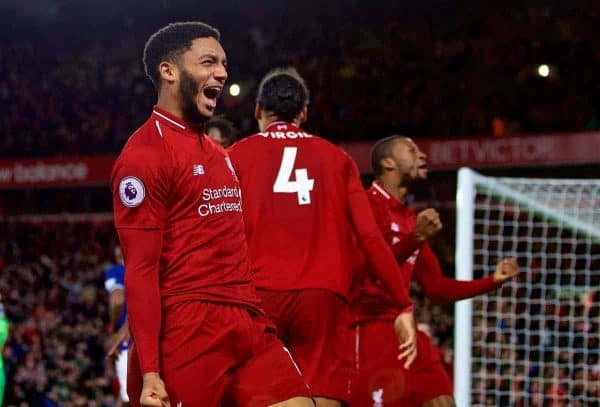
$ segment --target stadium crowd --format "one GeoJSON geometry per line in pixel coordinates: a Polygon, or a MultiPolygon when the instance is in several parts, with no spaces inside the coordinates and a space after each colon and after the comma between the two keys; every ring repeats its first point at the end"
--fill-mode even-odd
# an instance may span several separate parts
{"type": "MultiPolygon", "coordinates": [[[[594,47],[594,17],[599,14],[591,1],[585,14],[566,5],[508,8],[499,13],[475,8],[448,19],[435,14],[407,24],[400,18],[389,18],[383,22],[366,22],[357,28],[352,21],[333,21],[299,17],[296,24],[275,21],[246,28],[243,32],[223,24],[223,44],[230,55],[230,82],[241,83],[241,94],[236,98],[225,94],[220,107],[245,136],[255,129],[252,117],[257,78],[273,66],[292,65],[299,69],[313,90],[308,128],[333,140],[376,139],[394,130],[417,136],[456,136],[524,132],[598,129],[598,93],[593,74],[600,61],[600,53],[594,47]],[[538,64],[549,64],[549,77],[538,76],[538,64]]],[[[82,33],[83,40],[49,32],[42,36],[14,38],[0,49],[0,102],[8,108],[0,119],[0,157],[10,157],[117,152],[133,129],[139,126],[155,100],[154,91],[144,74],[139,54],[145,35],[121,35],[132,21],[124,20],[116,30],[82,33]],[[19,69],[14,69],[14,61],[19,61],[19,69]]],[[[138,32],[151,31],[159,23],[136,21],[138,32]]]]}
{"type": "Polygon", "coordinates": [[[60,224],[43,222],[38,224],[16,223],[1,223],[0,260],[3,264],[0,279],[0,289],[7,314],[11,323],[9,338],[4,349],[7,386],[4,402],[6,406],[115,406],[117,398],[117,385],[112,364],[106,357],[104,345],[108,335],[108,302],[103,285],[103,273],[115,241],[114,231],[110,222],[60,224]]]}
{"type": "MultiPolygon", "coordinates": [[[[6,406],[52,407],[57,406],[84,406],[113,407],[118,399],[118,385],[113,363],[105,355],[105,344],[109,336],[108,298],[104,288],[104,269],[110,264],[117,238],[111,221],[97,222],[67,222],[1,223],[0,260],[3,272],[0,276],[0,289],[7,314],[11,322],[9,337],[4,350],[7,374],[6,406]]],[[[453,331],[453,319],[447,307],[431,304],[422,298],[416,285],[413,297],[416,301],[422,329],[428,329],[438,344],[451,372],[451,351],[453,331]]]]}

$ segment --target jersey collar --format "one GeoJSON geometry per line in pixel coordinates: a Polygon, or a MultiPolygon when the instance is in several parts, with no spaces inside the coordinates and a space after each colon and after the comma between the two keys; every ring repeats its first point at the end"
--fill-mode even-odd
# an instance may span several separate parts
{"type": "Polygon", "coordinates": [[[154,106],[153,110],[153,114],[157,119],[161,121],[161,124],[165,124],[169,126],[181,130],[179,131],[184,131],[188,129],[187,124],[180,118],[170,113],[165,110],[158,107],[159,106],[154,106]]]}
{"type": "Polygon", "coordinates": [[[176,116],[169,112],[154,105],[152,116],[156,123],[158,128],[160,128],[160,125],[165,125],[178,132],[188,135],[197,137],[198,136],[204,136],[204,133],[198,134],[181,118],[176,116]]]}
{"type": "Polygon", "coordinates": [[[293,123],[282,121],[276,121],[269,123],[269,124],[264,130],[264,132],[269,132],[275,130],[277,130],[277,126],[285,126],[287,130],[289,128],[290,128],[296,131],[297,130],[301,130],[301,128],[295,124],[293,123]]]}
{"type": "Polygon", "coordinates": [[[403,206],[398,200],[384,189],[377,181],[373,181],[372,184],[372,190],[378,195],[384,198],[389,205],[394,206],[400,207],[403,206]]]}

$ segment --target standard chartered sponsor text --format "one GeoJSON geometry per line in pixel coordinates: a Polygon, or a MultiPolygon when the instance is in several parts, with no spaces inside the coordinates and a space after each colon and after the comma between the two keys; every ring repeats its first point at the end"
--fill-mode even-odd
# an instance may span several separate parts
{"type": "Polygon", "coordinates": [[[198,206],[198,214],[203,217],[215,214],[219,214],[225,212],[242,212],[241,193],[239,188],[224,186],[220,188],[204,188],[202,192],[202,200],[205,202],[198,206]],[[237,202],[227,202],[223,201],[223,198],[238,198],[237,202]],[[217,202],[211,202],[215,200],[220,200],[217,202]]]}
{"type": "Polygon", "coordinates": [[[225,198],[232,197],[238,198],[242,195],[239,188],[233,188],[225,186],[219,188],[204,188],[202,195],[204,201],[209,201],[213,199],[225,198]]]}

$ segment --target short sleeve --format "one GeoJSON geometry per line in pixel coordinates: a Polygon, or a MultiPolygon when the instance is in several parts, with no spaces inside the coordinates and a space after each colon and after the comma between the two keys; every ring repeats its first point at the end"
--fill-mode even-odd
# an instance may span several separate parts
{"type": "Polygon", "coordinates": [[[104,285],[106,290],[110,293],[118,289],[124,289],[124,267],[117,265],[111,267],[106,270],[105,274],[105,278],[104,285]]]}
{"type": "Polygon", "coordinates": [[[168,164],[171,162],[165,150],[152,146],[136,146],[136,148],[125,149],[118,159],[113,169],[111,184],[112,188],[114,217],[116,228],[149,229],[162,229],[166,213],[166,204],[170,180],[167,173],[168,164]]]}

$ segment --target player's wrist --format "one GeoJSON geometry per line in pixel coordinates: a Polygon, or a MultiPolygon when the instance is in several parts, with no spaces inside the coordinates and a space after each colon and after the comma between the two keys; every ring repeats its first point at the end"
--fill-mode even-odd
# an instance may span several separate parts
{"type": "Polygon", "coordinates": [[[143,379],[144,381],[156,379],[160,379],[160,374],[156,371],[150,371],[152,372],[147,372],[143,374],[143,379]]]}
{"type": "Polygon", "coordinates": [[[415,231],[414,230],[412,234],[416,241],[417,241],[420,243],[421,243],[427,240],[427,237],[423,234],[419,232],[415,231]]]}
{"type": "Polygon", "coordinates": [[[413,305],[409,305],[402,309],[398,315],[396,316],[398,317],[405,314],[411,314],[414,312],[414,308],[413,305]]]}

